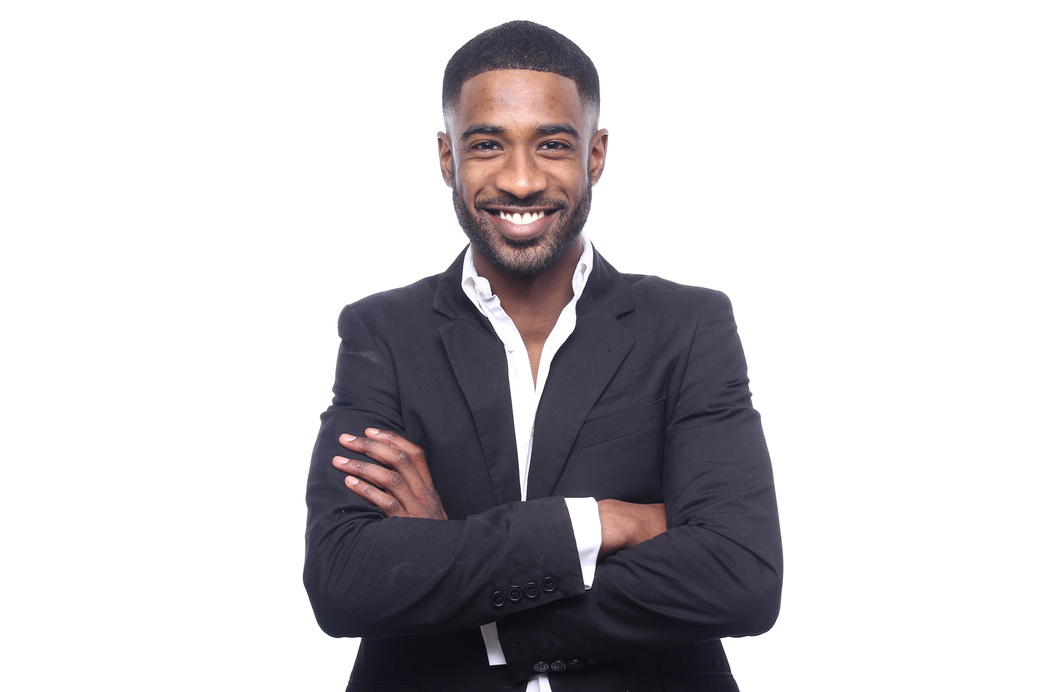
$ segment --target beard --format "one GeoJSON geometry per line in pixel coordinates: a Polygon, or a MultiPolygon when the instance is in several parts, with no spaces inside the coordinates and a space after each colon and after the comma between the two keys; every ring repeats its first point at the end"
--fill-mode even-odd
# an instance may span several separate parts
{"type": "Polygon", "coordinates": [[[582,232],[590,211],[591,199],[591,185],[588,179],[584,193],[573,207],[564,201],[544,198],[521,199],[508,195],[475,202],[477,210],[489,206],[505,206],[522,207],[549,206],[558,209],[553,214],[553,222],[549,229],[539,236],[528,240],[516,241],[503,235],[477,212],[473,213],[461,197],[455,180],[453,187],[453,201],[458,221],[474,249],[500,271],[516,276],[533,277],[554,265],[569,249],[582,232]]]}

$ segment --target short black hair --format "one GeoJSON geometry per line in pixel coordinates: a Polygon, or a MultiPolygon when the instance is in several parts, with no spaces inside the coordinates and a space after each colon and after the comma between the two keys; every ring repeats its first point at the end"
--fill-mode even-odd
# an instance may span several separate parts
{"type": "Polygon", "coordinates": [[[545,26],[528,21],[511,21],[483,32],[469,41],[454,54],[446,66],[443,83],[442,104],[445,114],[458,102],[463,82],[487,71],[519,69],[553,73],[571,79],[576,83],[583,105],[592,108],[596,118],[600,105],[600,96],[598,74],[591,59],[573,42],[561,34],[545,26]]]}

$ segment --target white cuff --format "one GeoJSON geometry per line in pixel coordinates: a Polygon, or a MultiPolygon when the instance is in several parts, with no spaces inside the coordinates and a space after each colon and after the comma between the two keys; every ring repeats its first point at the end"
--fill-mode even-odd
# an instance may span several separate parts
{"type": "Polygon", "coordinates": [[[495,622],[490,623],[482,626],[480,628],[487,654],[488,662],[490,666],[507,665],[499,639],[497,628],[495,622]]]}
{"type": "Polygon", "coordinates": [[[583,575],[585,589],[591,588],[595,574],[596,563],[602,540],[600,519],[596,499],[591,498],[565,498],[572,525],[583,575]]]}
{"type": "MultiPolygon", "coordinates": [[[[597,558],[601,544],[601,526],[596,499],[591,498],[565,498],[576,543],[583,576],[585,589],[590,589],[594,578],[597,558]]],[[[499,639],[496,623],[492,622],[479,627],[486,650],[489,666],[507,665],[499,639]]]]}

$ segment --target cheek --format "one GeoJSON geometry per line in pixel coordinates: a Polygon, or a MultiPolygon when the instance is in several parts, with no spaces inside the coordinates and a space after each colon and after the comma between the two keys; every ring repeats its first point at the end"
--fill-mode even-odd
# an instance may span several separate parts
{"type": "Polygon", "coordinates": [[[455,188],[459,190],[463,199],[470,201],[479,194],[479,191],[488,187],[488,182],[492,181],[492,177],[484,170],[480,167],[468,165],[455,172],[455,177],[454,182],[455,188]]]}
{"type": "Polygon", "coordinates": [[[565,166],[558,166],[554,168],[551,176],[557,185],[564,188],[572,194],[580,195],[590,179],[590,169],[581,161],[567,162],[565,166]]]}

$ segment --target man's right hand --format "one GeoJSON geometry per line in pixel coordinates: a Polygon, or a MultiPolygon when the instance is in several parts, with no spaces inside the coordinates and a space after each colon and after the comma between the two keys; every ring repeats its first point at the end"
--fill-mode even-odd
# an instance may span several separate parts
{"type": "Polygon", "coordinates": [[[334,457],[333,463],[336,468],[348,474],[345,479],[346,487],[381,509],[386,516],[443,519],[448,519],[432,480],[423,449],[400,436],[388,431],[368,428],[363,438],[344,433],[338,440],[345,449],[362,454],[385,466],[339,456],[334,457]]]}
{"type": "Polygon", "coordinates": [[[667,525],[664,504],[637,504],[608,499],[597,501],[602,530],[602,544],[598,554],[599,559],[652,538],[666,531],[667,525]]]}

